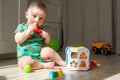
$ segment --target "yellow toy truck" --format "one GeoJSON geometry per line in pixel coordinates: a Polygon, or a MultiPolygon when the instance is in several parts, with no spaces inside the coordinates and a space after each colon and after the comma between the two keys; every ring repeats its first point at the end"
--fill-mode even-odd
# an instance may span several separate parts
{"type": "Polygon", "coordinates": [[[110,44],[103,42],[95,42],[97,43],[92,43],[91,46],[92,46],[91,53],[98,54],[96,53],[100,53],[104,55],[108,54],[112,52],[112,46],[111,48],[110,44]]]}

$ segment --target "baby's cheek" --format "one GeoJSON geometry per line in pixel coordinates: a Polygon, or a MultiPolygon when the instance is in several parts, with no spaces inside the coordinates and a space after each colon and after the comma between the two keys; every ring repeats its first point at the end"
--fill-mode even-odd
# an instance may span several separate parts
{"type": "Polygon", "coordinates": [[[32,19],[31,18],[28,22],[29,24],[33,24],[35,21],[32,19]]]}

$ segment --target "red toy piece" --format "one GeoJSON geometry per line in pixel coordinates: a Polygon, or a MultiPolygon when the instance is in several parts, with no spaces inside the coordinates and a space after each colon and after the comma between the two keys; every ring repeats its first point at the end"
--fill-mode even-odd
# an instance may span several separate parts
{"type": "MultiPolygon", "coordinates": [[[[34,29],[33,33],[34,32],[36,32],[40,34],[42,33],[42,30],[40,29],[34,29]]],[[[38,23],[36,25],[38,28],[38,23]]]]}
{"type": "Polygon", "coordinates": [[[96,64],[97,66],[96,61],[92,60],[91,62],[90,60],[90,66],[96,66],[96,64]]]}
{"type": "Polygon", "coordinates": [[[34,29],[33,33],[34,32],[38,32],[40,35],[42,32],[42,30],[40,29],[34,29]]]}

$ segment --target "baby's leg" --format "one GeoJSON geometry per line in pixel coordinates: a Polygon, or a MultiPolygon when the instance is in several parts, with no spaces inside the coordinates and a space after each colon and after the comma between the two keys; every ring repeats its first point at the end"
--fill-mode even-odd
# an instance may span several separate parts
{"type": "Polygon", "coordinates": [[[23,56],[20,60],[19,58],[18,65],[20,68],[23,68],[24,65],[29,64],[31,65],[35,63],[35,59],[34,61],[30,56],[23,56]]]}
{"type": "Polygon", "coordinates": [[[38,62],[31,58],[32,57],[27,56],[23,56],[18,62],[19,67],[21,68],[25,67],[23,66],[27,64],[31,65],[32,69],[38,69],[47,68],[52,69],[54,66],[54,62],[44,63],[38,62]]]}
{"type": "Polygon", "coordinates": [[[53,69],[54,67],[54,62],[46,62],[48,63],[38,62],[37,61],[33,64],[35,65],[32,65],[32,69],[53,69]]]}
{"type": "Polygon", "coordinates": [[[61,66],[66,66],[65,61],[60,57],[58,53],[51,48],[47,47],[41,49],[41,53],[40,54],[44,61],[45,60],[46,60],[50,58],[51,60],[55,62],[61,66]]]}

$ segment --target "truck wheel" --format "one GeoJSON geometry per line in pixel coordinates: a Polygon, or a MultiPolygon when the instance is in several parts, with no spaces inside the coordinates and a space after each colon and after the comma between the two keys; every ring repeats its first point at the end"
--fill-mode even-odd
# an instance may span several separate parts
{"type": "Polygon", "coordinates": [[[104,48],[102,49],[101,50],[101,54],[106,55],[108,52],[109,51],[105,48],[104,48]]]}
{"type": "Polygon", "coordinates": [[[96,54],[97,53],[97,49],[94,47],[93,47],[91,52],[92,54],[96,54]]]}

